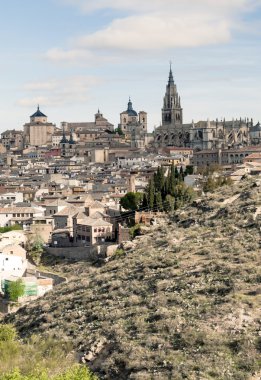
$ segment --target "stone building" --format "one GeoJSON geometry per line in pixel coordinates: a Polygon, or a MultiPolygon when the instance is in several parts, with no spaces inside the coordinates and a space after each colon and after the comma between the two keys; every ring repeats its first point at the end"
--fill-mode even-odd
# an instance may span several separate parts
{"type": "Polygon", "coordinates": [[[200,168],[213,165],[232,166],[236,164],[242,164],[247,157],[253,154],[261,154],[261,146],[246,146],[241,148],[219,149],[214,149],[202,150],[194,153],[191,163],[192,163],[194,167],[200,168]]]}
{"type": "Polygon", "coordinates": [[[235,148],[239,148],[244,146],[261,144],[261,128],[259,123],[254,127],[252,119],[232,119],[232,121],[220,120],[194,122],[187,124],[183,124],[183,110],[181,106],[181,102],[173,76],[171,66],[170,68],[169,77],[163,102],[162,115],[162,125],[154,130],[154,144],[157,148],[169,146],[185,147],[189,147],[195,150],[218,149],[235,148]]]}
{"type": "Polygon", "coordinates": [[[8,150],[13,149],[11,148],[23,149],[24,145],[24,140],[23,131],[19,131],[12,129],[14,130],[7,130],[1,133],[1,142],[4,147],[8,150]]]}
{"type": "Polygon", "coordinates": [[[84,138],[84,132],[89,133],[87,132],[93,131],[94,135],[96,132],[97,134],[108,131],[113,132],[114,128],[113,124],[110,123],[103,115],[98,108],[98,112],[94,115],[94,121],[92,122],[61,122],[61,128],[64,128],[65,132],[67,133],[71,131],[75,133],[76,133],[76,137],[81,141],[85,141],[84,138]]]}
{"type": "Polygon", "coordinates": [[[54,123],[49,123],[46,115],[41,112],[38,105],[37,111],[34,114],[30,116],[30,122],[24,124],[24,133],[25,145],[31,145],[36,147],[48,144],[52,142],[52,134],[56,131],[56,127],[54,123]]]}
{"type": "Polygon", "coordinates": [[[121,112],[120,117],[120,123],[117,127],[122,130],[126,140],[130,140],[132,148],[144,148],[147,144],[147,113],[144,111],[140,111],[138,114],[133,108],[131,100],[129,99],[128,105],[126,111],[121,112]]]}

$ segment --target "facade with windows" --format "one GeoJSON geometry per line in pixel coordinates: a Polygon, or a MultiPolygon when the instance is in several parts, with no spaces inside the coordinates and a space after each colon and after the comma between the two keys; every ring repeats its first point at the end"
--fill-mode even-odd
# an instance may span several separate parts
{"type": "Polygon", "coordinates": [[[174,81],[171,66],[169,76],[164,98],[162,112],[162,125],[154,130],[154,144],[157,148],[170,146],[183,147],[189,147],[197,151],[201,150],[218,149],[239,148],[251,145],[257,145],[261,143],[261,128],[260,124],[254,125],[252,119],[245,118],[233,119],[227,122],[225,119],[219,120],[192,122],[188,124],[183,124],[183,110],[181,106],[181,100],[177,90],[177,87],[174,81]]]}

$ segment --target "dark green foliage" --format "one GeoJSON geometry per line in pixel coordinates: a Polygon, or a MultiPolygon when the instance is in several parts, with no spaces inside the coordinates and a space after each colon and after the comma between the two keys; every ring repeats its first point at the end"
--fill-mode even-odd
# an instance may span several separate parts
{"type": "Polygon", "coordinates": [[[115,129],[114,132],[114,133],[120,135],[121,136],[125,135],[124,134],[121,127],[119,127],[115,129]]]}
{"type": "Polygon", "coordinates": [[[184,205],[192,200],[194,196],[194,192],[193,189],[185,185],[184,182],[185,172],[184,174],[182,167],[179,172],[178,169],[172,165],[171,165],[167,173],[165,173],[163,167],[158,167],[157,171],[150,180],[143,198],[143,209],[147,207],[147,209],[155,211],[163,211],[170,212],[184,205]]]}
{"type": "Polygon", "coordinates": [[[155,189],[155,187],[154,178],[152,177],[149,182],[147,190],[148,207],[151,209],[153,209],[154,205],[155,189]]]}
{"type": "Polygon", "coordinates": [[[192,175],[193,173],[193,166],[191,165],[187,165],[185,169],[185,173],[184,171],[185,176],[188,175],[192,175]]]}
{"type": "Polygon", "coordinates": [[[142,203],[143,199],[143,194],[141,193],[135,192],[137,193],[132,192],[128,192],[120,201],[120,205],[126,210],[134,210],[132,211],[138,210],[142,203]]]}

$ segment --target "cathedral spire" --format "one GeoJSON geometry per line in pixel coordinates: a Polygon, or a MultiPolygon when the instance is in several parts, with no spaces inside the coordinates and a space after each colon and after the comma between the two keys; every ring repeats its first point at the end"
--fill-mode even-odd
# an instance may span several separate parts
{"type": "Polygon", "coordinates": [[[172,63],[170,60],[170,68],[169,75],[168,86],[173,85],[174,85],[174,82],[172,70],[172,63]]]}

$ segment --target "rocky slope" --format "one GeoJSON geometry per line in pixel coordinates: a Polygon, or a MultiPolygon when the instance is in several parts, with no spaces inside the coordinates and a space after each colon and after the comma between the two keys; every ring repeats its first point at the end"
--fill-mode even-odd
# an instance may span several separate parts
{"type": "Polygon", "coordinates": [[[228,380],[259,379],[261,364],[260,358],[261,348],[260,325],[261,285],[260,259],[261,245],[260,225],[261,191],[260,182],[247,180],[235,186],[222,188],[208,198],[196,201],[190,207],[178,211],[171,219],[149,229],[144,235],[125,245],[125,254],[117,255],[111,260],[97,268],[86,263],[63,264],[56,267],[67,273],[70,282],[59,286],[52,292],[28,306],[21,309],[14,315],[8,316],[6,320],[15,324],[22,337],[33,334],[52,335],[62,340],[68,339],[73,341],[75,348],[101,379],[140,379],[176,380],[183,379],[200,380],[209,379],[228,380]]]}

